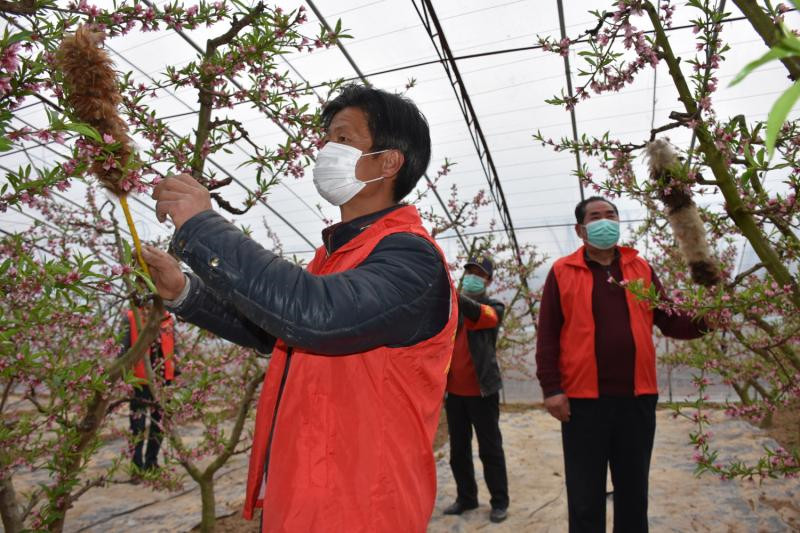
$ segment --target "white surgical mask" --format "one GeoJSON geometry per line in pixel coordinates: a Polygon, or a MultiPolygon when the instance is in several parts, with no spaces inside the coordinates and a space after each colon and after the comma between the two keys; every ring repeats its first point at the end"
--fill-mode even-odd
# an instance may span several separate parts
{"type": "Polygon", "coordinates": [[[336,206],[340,206],[347,202],[357,194],[369,183],[383,179],[384,176],[365,181],[358,180],[355,175],[355,171],[358,160],[363,156],[376,154],[388,151],[384,150],[364,154],[356,148],[340,143],[329,142],[318,152],[313,172],[313,181],[320,195],[327,201],[336,206]]]}

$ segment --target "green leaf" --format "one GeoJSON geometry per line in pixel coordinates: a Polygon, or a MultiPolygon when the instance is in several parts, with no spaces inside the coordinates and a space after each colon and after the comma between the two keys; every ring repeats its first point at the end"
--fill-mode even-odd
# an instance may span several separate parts
{"type": "Polygon", "coordinates": [[[11,150],[13,146],[13,142],[8,139],[8,138],[0,136],[0,151],[4,152],[7,151],[11,150]]]}
{"type": "Polygon", "coordinates": [[[744,187],[749,183],[750,179],[752,179],[756,172],[756,168],[749,168],[742,174],[741,179],[741,183],[742,187],[744,187]]]}
{"type": "Polygon", "coordinates": [[[766,145],[769,158],[773,155],[778,134],[786,118],[794,105],[800,97],[800,81],[795,81],[778,99],[773,106],[768,116],[767,124],[766,145]]]}
{"type": "Polygon", "coordinates": [[[153,283],[151,279],[142,271],[138,269],[134,271],[137,277],[141,279],[149,289],[152,294],[158,294],[158,291],[156,287],[153,283]]]}
{"type": "Polygon", "coordinates": [[[793,34],[784,28],[784,35],[781,40],[778,44],[776,45],[786,49],[793,50],[796,54],[800,54],[800,40],[793,34]]]}
{"type": "Polygon", "coordinates": [[[784,47],[782,43],[779,43],[772,48],[760,58],[751,62],[744,67],[730,83],[729,86],[733,86],[737,84],[750,74],[754,70],[762,65],[774,60],[790,57],[798,54],[798,52],[790,48],[784,47]]]}
{"type": "Polygon", "coordinates": [[[0,263],[0,276],[1,276],[10,268],[11,264],[11,260],[10,258],[5,260],[1,265],[0,263]]]}
{"type": "Polygon", "coordinates": [[[132,257],[132,250],[130,245],[127,240],[122,240],[123,254],[123,264],[130,264],[132,257]]]}
{"type": "Polygon", "coordinates": [[[33,33],[30,31],[22,31],[12,35],[8,38],[6,42],[6,46],[19,42],[23,41],[28,40],[33,33]]]}
{"type": "Polygon", "coordinates": [[[63,129],[76,132],[77,133],[90,138],[98,143],[102,142],[102,137],[98,131],[90,125],[81,123],[68,123],[63,125],[63,129]]]}

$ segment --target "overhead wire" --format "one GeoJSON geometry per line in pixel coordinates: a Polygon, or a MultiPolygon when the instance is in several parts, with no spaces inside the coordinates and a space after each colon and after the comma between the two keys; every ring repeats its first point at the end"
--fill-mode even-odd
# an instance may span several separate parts
{"type": "MultiPolygon", "coordinates": [[[[523,231],[541,229],[546,229],[570,227],[574,227],[576,223],[556,223],[552,224],[542,224],[523,226],[519,226],[515,229],[518,231],[523,231]]],[[[465,233],[464,236],[476,236],[497,233],[504,231],[501,227],[488,230],[483,230],[465,233]]],[[[641,218],[635,219],[626,219],[618,221],[621,223],[632,223],[645,221],[647,219],[641,218]]],[[[456,237],[451,235],[449,236],[437,236],[437,240],[451,239],[456,237]]]]}
{"type": "MultiPolygon", "coordinates": [[[[535,45],[521,46],[468,54],[463,54],[454,56],[454,60],[458,61],[485,57],[489,57],[511,53],[523,52],[542,49],[542,45],[537,44],[535,45]]],[[[376,71],[364,74],[365,79],[386,74],[437,64],[441,64],[444,60],[440,59],[432,59],[376,71]]],[[[673,26],[669,28],[663,30],[668,33],[674,31],[694,28],[695,24],[687,24],[673,26]]],[[[190,115],[196,112],[189,112],[187,113],[179,113],[160,117],[161,120],[165,120],[190,115]]],[[[719,22],[721,23],[734,22],[746,20],[744,16],[737,17],[728,17],[719,22]]],[[[340,78],[339,82],[347,82],[358,81],[362,78],[358,76],[340,78]]],[[[328,86],[328,82],[311,84],[308,88],[322,88],[328,86]]],[[[573,44],[589,43],[589,38],[582,38],[573,42],[573,44]]],[[[648,35],[654,33],[654,30],[644,30],[643,33],[648,35]]],[[[233,105],[242,105],[240,102],[233,105]]]]}

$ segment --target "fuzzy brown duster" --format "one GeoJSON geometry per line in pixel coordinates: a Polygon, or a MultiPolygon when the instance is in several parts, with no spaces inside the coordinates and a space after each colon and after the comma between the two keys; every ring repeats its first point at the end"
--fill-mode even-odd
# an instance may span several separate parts
{"type": "Polygon", "coordinates": [[[104,186],[118,195],[126,194],[119,184],[123,174],[119,167],[126,165],[133,153],[131,140],[127,132],[127,126],[118,113],[118,107],[122,100],[118,87],[112,60],[101,46],[105,36],[101,33],[92,31],[84,26],[80,26],[74,35],[69,35],[64,38],[56,54],[57,64],[63,74],[66,98],[72,108],[77,119],[92,126],[102,135],[106,134],[112,136],[121,146],[115,153],[116,167],[104,168],[104,161],[94,161],[91,170],[104,186]]]}
{"type": "Polygon", "coordinates": [[[683,256],[690,268],[693,281],[701,285],[712,286],[720,282],[719,271],[711,255],[705,234],[705,229],[696,206],[690,196],[681,186],[680,174],[684,171],[675,151],[670,143],[660,138],[647,144],[646,151],[649,160],[650,176],[660,187],[660,197],[668,209],[668,219],[683,256]]]}

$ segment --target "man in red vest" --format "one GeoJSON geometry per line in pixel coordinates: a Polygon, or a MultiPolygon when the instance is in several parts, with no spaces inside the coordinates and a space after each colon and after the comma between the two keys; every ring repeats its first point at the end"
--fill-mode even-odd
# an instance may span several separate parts
{"type": "Polygon", "coordinates": [[[562,439],[568,500],[569,528],[570,533],[605,531],[606,495],[606,472],[610,468],[613,485],[614,530],[634,533],[648,531],[647,512],[649,468],[656,424],[655,411],[658,395],[656,376],[656,355],[652,337],[653,324],[657,325],[663,334],[677,339],[692,339],[702,336],[707,329],[703,321],[677,313],[670,314],[637,299],[618,282],[641,280],[646,288],[652,285],[666,298],[660,282],[648,263],[634,249],[618,246],[619,218],[616,206],[602,197],[591,197],[577,204],[575,231],[585,244],[577,251],[556,261],[548,275],[543,289],[537,339],[537,376],[542,387],[548,412],[562,422],[562,439]]]}
{"type": "Polygon", "coordinates": [[[460,323],[457,333],[452,361],[447,382],[447,397],[445,403],[450,444],[450,464],[457,487],[457,500],[444,510],[444,514],[459,515],[478,506],[478,489],[475,478],[471,442],[474,429],[478,442],[479,456],[483,465],[484,477],[491,496],[490,521],[498,523],[506,519],[509,502],[506,466],[499,423],[499,391],[502,387],[502,379],[496,356],[496,344],[505,306],[499,301],[488,296],[487,289],[492,280],[493,264],[489,257],[471,259],[467,262],[459,296],[460,323]]]}
{"type": "MultiPolygon", "coordinates": [[[[163,437],[161,425],[162,413],[160,406],[154,403],[154,398],[148,384],[145,363],[142,357],[134,366],[134,374],[138,381],[133,390],[134,395],[130,402],[129,411],[130,428],[135,441],[133,457],[133,463],[137,470],[152,470],[158,468],[157,459],[163,437]],[[147,445],[143,461],[144,435],[147,430],[147,445]],[[149,429],[147,423],[148,413],[150,418],[149,429]]],[[[167,385],[174,380],[174,326],[171,314],[165,313],[160,329],[160,334],[149,348],[146,356],[150,358],[150,362],[155,373],[163,378],[167,385]]],[[[123,354],[135,343],[138,337],[138,329],[133,310],[127,310],[127,327],[123,341],[123,354]]],[[[139,323],[144,324],[147,319],[147,308],[139,308],[139,323]]]]}
{"type": "Polygon", "coordinates": [[[239,344],[273,354],[258,403],[244,512],[247,519],[261,506],[263,532],[424,532],[433,509],[436,489],[436,469],[432,450],[457,323],[457,298],[441,251],[422,225],[417,209],[400,203],[424,173],[430,158],[430,138],[426,121],[411,100],[371,88],[351,84],[322,110],[327,142],[317,155],[313,175],[319,195],[340,208],[341,222],[322,231],[323,243],[306,270],[268,251],[212,210],[208,191],[187,174],[165,179],[154,190],[158,219],[171,218],[176,228],[171,248],[194,272],[184,276],[174,258],[151,247],[144,252],[160,294],[169,300],[166,305],[184,319],[239,344]]]}

